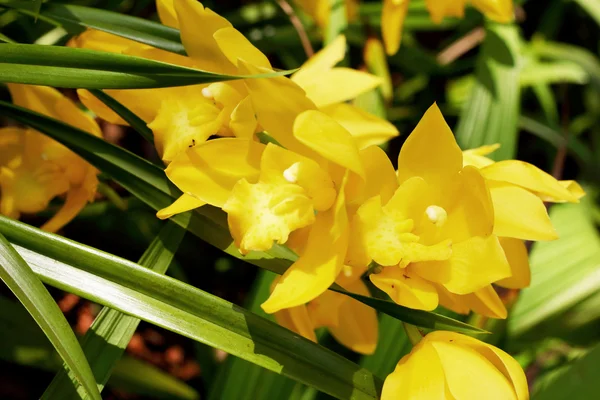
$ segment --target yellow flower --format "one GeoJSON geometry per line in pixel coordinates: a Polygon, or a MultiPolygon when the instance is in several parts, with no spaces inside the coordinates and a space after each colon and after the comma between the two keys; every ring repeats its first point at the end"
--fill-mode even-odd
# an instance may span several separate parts
{"type": "Polygon", "coordinates": [[[206,203],[221,208],[228,214],[228,224],[236,245],[242,254],[270,249],[274,243],[285,244],[294,232],[307,228],[301,242],[302,249],[299,258],[281,278],[263,307],[269,313],[304,304],[320,295],[334,282],[343,267],[348,241],[348,213],[345,198],[353,199],[364,183],[363,159],[351,134],[327,115],[315,110],[309,110],[300,113],[295,119],[291,132],[286,136],[277,137],[288,144],[287,149],[273,144],[264,145],[248,139],[232,138],[215,139],[188,149],[173,160],[166,170],[167,175],[185,194],[180,200],[157,214],[163,219],[206,203]]]}
{"type": "MultiPolygon", "coordinates": [[[[436,23],[441,23],[445,17],[454,17],[463,18],[466,4],[470,4],[486,15],[486,17],[498,22],[506,23],[512,21],[513,17],[513,5],[512,0],[426,0],[426,5],[432,20],[436,23]]],[[[403,25],[408,10],[409,0],[383,0],[382,19],[382,32],[387,54],[392,55],[398,51],[401,41],[403,25]]]]}
{"type": "MultiPolygon", "coordinates": [[[[307,304],[281,310],[274,314],[275,318],[279,324],[307,338],[316,342],[315,330],[321,327],[326,327],[335,339],[340,343],[355,352],[362,354],[372,354],[376,348],[378,337],[378,325],[377,314],[375,310],[345,295],[331,291],[327,291],[307,304]]],[[[366,286],[360,279],[362,272],[353,271],[351,267],[346,266],[335,282],[348,291],[366,296],[370,295],[366,286]]]]}
{"type": "MultiPolygon", "coordinates": [[[[63,207],[41,227],[48,231],[56,231],[72,220],[86,204],[94,199],[97,185],[97,170],[63,145],[32,129],[16,128],[3,128],[0,137],[0,213],[17,219],[21,213],[36,213],[45,209],[53,198],[60,195],[66,195],[63,207]]],[[[93,119],[84,113],[70,100],[53,88],[27,85],[7,84],[15,104],[63,121],[96,136],[101,137],[100,129],[93,119]]]]}
{"type": "Polygon", "coordinates": [[[529,395],[526,377],[520,365],[509,355],[502,350],[473,338],[453,332],[435,331],[427,335],[413,348],[411,352],[400,360],[394,372],[385,379],[381,400],[407,400],[452,399],[469,400],[481,399],[500,400],[529,400],[529,395]]]}
{"type": "MultiPolygon", "coordinates": [[[[466,295],[483,290],[494,282],[511,276],[511,270],[499,239],[494,234],[494,211],[488,188],[478,169],[468,165],[463,167],[462,153],[438,108],[435,104],[429,109],[402,148],[399,156],[397,178],[393,174],[391,163],[382,161],[372,175],[367,172],[367,182],[374,174],[379,176],[379,192],[360,205],[352,222],[351,237],[347,262],[355,266],[368,265],[372,260],[384,267],[380,273],[370,275],[371,281],[398,303],[411,308],[433,310],[439,303],[438,285],[453,294],[466,295]]],[[[490,292],[486,294],[488,302],[496,303],[497,296],[491,300],[487,297],[496,295],[490,292]]],[[[505,317],[507,313],[503,309],[498,317],[505,317]]]]}
{"type": "Polygon", "coordinates": [[[381,85],[381,79],[371,74],[344,67],[335,67],[344,57],[346,50],[346,36],[340,35],[331,43],[308,60],[296,73],[292,75],[291,80],[297,84],[305,91],[308,98],[322,111],[333,118],[345,128],[355,137],[360,149],[373,145],[379,145],[398,135],[396,127],[387,121],[370,114],[347,102],[381,85]]]}

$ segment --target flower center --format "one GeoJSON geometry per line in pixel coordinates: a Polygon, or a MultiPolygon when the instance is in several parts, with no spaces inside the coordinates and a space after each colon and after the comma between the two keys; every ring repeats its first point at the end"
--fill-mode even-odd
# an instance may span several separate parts
{"type": "Polygon", "coordinates": [[[202,89],[201,92],[204,97],[210,100],[214,99],[214,96],[212,92],[209,87],[206,87],[202,89]]]}
{"type": "Polygon", "coordinates": [[[283,171],[283,175],[286,180],[287,181],[291,183],[297,183],[298,181],[298,176],[300,167],[299,162],[293,163],[290,167],[283,171]]]}
{"type": "Polygon", "coordinates": [[[425,213],[430,222],[432,222],[436,227],[440,227],[444,225],[447,220],[447,213],[445,209],[436,205],[432,205],[426,208],[425,213]]]}

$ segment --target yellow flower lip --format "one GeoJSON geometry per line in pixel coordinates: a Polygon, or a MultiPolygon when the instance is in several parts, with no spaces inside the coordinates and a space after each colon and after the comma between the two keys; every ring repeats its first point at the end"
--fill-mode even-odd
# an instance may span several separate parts
{"type": "Polygon", "coordinates": [[[442,227],[447,220],[448,215],[445,209],[439,206],[435,205],[431,205],[426,208],[425,213],[429,221],[433,223],[437,227],[442,227]]]}

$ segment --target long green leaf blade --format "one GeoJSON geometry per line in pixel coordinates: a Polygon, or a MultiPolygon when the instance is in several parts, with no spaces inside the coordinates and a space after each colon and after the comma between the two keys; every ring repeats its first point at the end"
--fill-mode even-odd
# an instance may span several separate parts
{"type": "Polygon", "coordinates": [[[66,364],[73,372],[77,380],[87,394],[94,400],[101,400],[100,394],[96,386],[93,374],[82,350],[71,328],[57,305],[47,290],[36,276],[30,267],[10,244],[4,236],[0,234],[0,277],[22,303],[44,332],[66,364]]]}
{"type": "Polygon", "coordinates": [[[29,263],[42,280],[48,284],[83,297],[238,356],[266,368],[317,388],[333,396],[343,399],[376,399],[383,383],[367,371],[342,357],[267,320],[217,297],[176,280],[149,270],[136,264],[55,235],[42,232],[18,222],[0,216],[0,231],[22,232],[19,238],[12,237],[11,241],[21,243],[15,246],[19,252],[29,263]],[[36,240],[23,241],[23,234],[30,235],[34,233],[38,236],[36,240]],[[65,245],[71,250],[67,253],[62,250],[65,245]],[[43,242],[37,234],[45,237],[43,242]]]}
{"type": "MultiPolygon", "coordinates": [[[[166,207],[182,193],[168,181],[163,170],[128,151],[59,121],[11,104],[0,101],[0,113],[15,119],[47,135],[68,147],[100,170],[109,175],[131,193],[156,210],[166,207]]],[[[275,245],[267,252],[251,252],[243,257],[235,246],[229,233],[225,213],[213,207],[204,206],[196,211],[177,215],[170,219],[208,243],[235,257],[282,275],[297,257],[292,251],[283,246],[275,245]]],[[[481,333],[481,330],[452,319],[432,313],[402,307],[392,302],[367,297],[349,293],[338,287],[332,289],[355,298],[360,301],[396,318],[406,318],[406,321],[422,327],[451,330],[457,330],[463,332],[481,333]]]]}
{"type": "MultiPolygon", "coordinates": [[[[118,311],[105,307],[101,311],[84,337],[82,343],[82,347],[89,361],[96,379],[98,386],[101,391],[111,375],[113,369],[117,364],[134,333],[140,321],[139,319],[123,314],[118,311]]],[[[148,248],[139,261],[141,265],[161,274],[165,273],[172,260],[177,249],[186,231],[169,221],[148,248]]],[[[68,399],[87,398],[85,394],[74,385],[72,372],[63,369],[55,377],[44,393],[41,399],[68,399]]]]}

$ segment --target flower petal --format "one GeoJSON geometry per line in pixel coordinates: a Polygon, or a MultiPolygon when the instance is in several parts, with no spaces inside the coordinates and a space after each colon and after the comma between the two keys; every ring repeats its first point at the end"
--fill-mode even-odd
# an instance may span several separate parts
{"type": "Polygon", "coordinates": [[[162,24],[179,30],[179,25],[174,5],[174,0],[156,0],[156,6],[158,15],[160,20],[162,24]]]}
{"type": "Polygon", "coordinates": [[[499,280],[510,276],[511,272],[510,267],[497,237],[492,235],[486,238],[480,237],[474,237],[461,243],[452,243],[452,256],[447,261],[431,261],[417,263],[410,265],[416,273],[427,280],[441,284],[454,294],[468,294],[499,280]]]}
{"type": "Polygon", "coordinates": [[[499,297],[497,293],[491,285],[488,285],[483,288],[471,293],[461,296],[463,298],[464,304],[468,305],[471,310],[479,314],[489,318],[506,319],[507,315],[507,311],[502,301],[499,297]]]}
{"type": "Polygon", "coordinates": [[[275,319],[278,324],[316,343],[317,339],[315,334],[313,325],[305,305],[301,305],[299,306],[290,308],[279,311],[274,314],[275,319]]]}
{"type": "Polygon", "coordinates": [[[432,311],[438,306],[438,295],[434,286],[411,271],[410,266],[405,269],[397,267],[385,267],[381,273],[373,274],[369,276],[372,283],[381,290],[387,293],[393,301],[400,305],[414,309],[432,311]]]}
{"type": "Polygon", "coordinates": [[[381,396],[381,400],[427,400],[431,399],[442,400],[452,400],[455,398],[447,396],[447,385],[445,376],[440,359],[435,349],[429,341],[423,340],[415,346],[411,352],[400,360],[394,371],[385,380],[381,396]]]}
{"type": "Polygon", "coordinates": [[[432,340],[436,340],[439,337],[447,340],[451,339],[455,342],[470,347],[486,358],[490,362],[508,379],[512,382],[517,396],[518,400],[529,400],[528,387],[526,377],[519,363],[507,353],[496,347],[468,336],[459,334],[454,332],[437,331],[429,334],[428,336],[432,336],[432,340]]]}
{"type": "Polygon", "coordinates": [[[295,184],[271,184],[259,182],[251,185],[243,178],[234,186],[230,196],[222,208],[228,215],[228,224],[236,245],[242,254],[246,254],[251,251],[265,251],[270,249],[274,242],[281,244],[286,242],[290,233],[295,230],[312,224],[315,220],[314,212],[311,201],[302,187],[295,184]]]}
{"type": "Polygon", "coordinates": [[[493,160],[485,156],[493,152],[499,148],[501,144],[494,144],[492,145],[485,145],[478,148],[463,151],[463,166],[470,165],[474,166],[478,168],[483,168],[494,163],[493,160]]]}
{"type": "Polygon", "coordinates": [[[404,22],[408,10],[409,0],[384,0],[381,19],[383,41],[384,41],[386,51],[388,55],[393,55],[399,50],[404,22]]]}
{"type": "Polygon", "coordinates": [[[360,150],[371,146],[378,146],[399,135],[397,128],[389,122],[365,111],[353,105],[345,103],[328,105],[320,110],[328,115],[350,132],[355,139],[360,150]]]}
{"type": "Polygon", "coordinates": [[[533,165],[528,163],[516,160],[508,160],[498,162],[481,169],[484,178],[504,182],[511,183],[537,193],[563,201],[574,202],[578,202],[578,198],[574,195],[556,179],[550,175],[533,165]]]}
{"type": "Polygon", "coordinates": [[[434,340],[429,341],[439,357],[445,374],[447,384],[452,395],[457,399],[479,399],[484,392],[485,398],[491,400],[517,400],[511,383],[494,365],[472,348],[455,343],[450,338],[448,341],[434,340]]]}
{"type": "MultiPolygon", "coordinates": [[[[256,79],[246,79],[244,82],[250,94],[258,122],[265,130],[287,149],[299,152],[306,155],[304,151],[308,149],[300,143],[293,135],[293,126],[297,115],[307,110],[316,109],[315,105],[308,98],[303,90],[296,84],[286,77],[278,76],[277,77],[256,79]]],[[[241,74],[252,75],[270,72],[240,60],[238,65],[241,74]]]]}
{"type": "Polygon", "coordinates": [[[195,0],[180,0],[174,1],[174,5],[180,27],[180,33],[181,39],[187,53],[196,63],[198,68],[203,70],[220,73],[229,74],[236,74],[237,70],[234,64],[231,63],[219,46],[213,35],[220,29],[233,26],[227,20],[201,4],[195,0]]]}
{"type": "Polygon", "coordinates": [[[248,63],[259,67],[271,69],[271,65],[266,56],[259,50],[243,35],[239,31],[232,27],[225,27],[216,31],[213,36],[219,47],[232,64],[237,65],[238,63],[238,59],[241,59],[248,63]]]}
{"type": "Polygon", "coordinates": [[[438,24],[442,22],[445,17],[450,17],[463,18],[465,10],[466,0],[426,0],[426,5],[431,17],[434,22],[438,24]]]}
{"type": "Polygon", "coordinates": [[[188,194],[184,193],[176,200],[169,206],[158,211],[155,215],[160,219],[166,219],[176,214],[183,213],[202,206],[206,204],[206,203],[188,194]]]}
{"type": "Polygon", "coordinates": [[[520,289],[530,286],[531,275],[528,252],[523,240],[510,238],[501,237],[499,239],[511,268],[512,276],[494,283],[500,286],[513,289],[520,289]]]}
{"type": "Polygon", "coordinates": [[[462,168],[462,153],[456,142],[453,134],[435,103],[427,111],[415,129],[409,136],[401,149],[398,161],[398,175],[400,182],[414,176],[420,176],[430,185],[437,187],[445,187],[449,181],[453,181],[455,176],[462,168]]]}
{"type": "Polygon", "coordinates": [[[307,60],[300,68],[297,72],[292,75],[291,78],[294,82],[303,87],[309,84],[314,78],[314,76],[324,72],[332,68],[344,58],[346,51],[346,39],[344,35],[338,35],[334,40],[307,60]]]}
{"type": "Polygon", "coordinates": [[[366,199],[379,195],[381,199],[382,204],[386,204],[391,199],[398,188],[397,176],[390,160],[385,152],[379,146],[371,146],[361,150],[360,154],[365,170],[366,178],[365,183],[360,200],[364,201],[366,199]]]}
{"type": "MultiPolygon", "coordinates": [[[[585,196],[586,194],[584,190],[576,181],[570,180],[563,181],[558,181],[560,185],[564,187],[578,200],[585,196]]],[[[540,193],[534,193],[539,197],[545,202],[559,203],[566,202],[563,200],[552,196],[548,196],[540,193]]]]}
{"type": "Polygon", "coordinates": [[[272,313],[282,309],[304,304],[314,299],[326,290],[335,280],[343,266],[348,243],[348,219],[345,204],[344,188],[347,180],[347,174],[338,192],[336,203],[330,210],[317,214],[316,220],[311,229],[304,253],[300,257],[284,274],[267,301],[261,305],[265,312],[272,313]]]}
{"type": "Polygon", "coordinates": [[[257,127],[257,122],[250,96],[247,96],[237,105],[231,114],[230,127],[236,137],[247,139],[249,140],[253,138],[255,132],[257,127]]]}
{"type": "Polygon", "coordinates": [[[514,8],[512,0],[470,0],[471,4],[481,12],[487,17],[497,22],[506,23],[511,22],[514,18],[514,8]]]}
{"type": "MultiPolygon", "coordinates": [[[[113,124],[122,125],[126,126],[129,124],[125,121],[109,107],[97,98],[91,94],[88,90],[82,89],[77,89],[77,93],[80,100],[83,104],[97,116],[102,119],[113,124]]],[[[114,91],[105,90],[106,93],[114,97],[114,91]]]]}
{"type": "MultiPolygon", "coordinates": [[[[345,298],[339,309],[339,321],[337,326],[330,327],[329,331],[336,340],[351,350],[360,354],[373,354],[376,348],[378,339],[378,325],[377,312],[372,308],[356,300],[335,292],[335,295],[346,297],[345,298]]],[[[361,280],[357,280],[352,284],[344,288],[348,291],[366,296],[370,296],[369,290],[361,280]]]]}
{"type": "Polygon", "coordinates": [[[499,182],[488,181],[488,184],[494,208],[494,234],[499,236],[517,238],[525,240],[556,240],[558,236],[552,224],[542,201],[538,197],[526,190],[516,186],[499,182]]]}
{"type": "Polygon", "coordinates": [[[338,165],[348,169],[365,179],[365,170],[356,143],[348,131],[330,117],[320,111],[312,110],[301,112],[296,118],[293,127],[294,136],[302,143],[322,156],[326,159],[338,165]]]}
{"type": "Polygon", "coordinates": [[[93,196],[95,192],[95,187],[98,182],[95,174],[93,174],[93,181],[95,179],[94,192],[90,193],[89,188],[83,186],[70,189],[66,195],[65,202],[57,213],[41,227],[41,229],[50,232],[56,232],[73,220],[86,205],[88,202],[93,200],[93,196]]]}
{"type": "Polygon", "coordinates": [[[328,70],[326,70],[312,76],[310,81],[302,83],[297,82],[305,91],[308,98],[314,102],[317,107],[324,107],[356,98],[361,94],[369,91],[381,85],[382,80],[378,77],[369,73],[347,68],[338,67],[328,70]],[[351,86],[347,82],[352,82],[351,86]]]}
{"type": "Polygon", "coordinates": [[[183,192],[189,194],[206,203],[218,207],[222,207],[228,199],[233,188],[238,181],[243,178],[249,181],[257,180],[259,175],[259,160],[265,146],[248,140],[233,138],[222,138],[209,141],[191,148],[177,156],[169,165],[166,170],[167,177],[183,192]]]}

